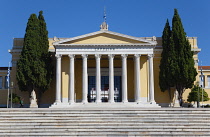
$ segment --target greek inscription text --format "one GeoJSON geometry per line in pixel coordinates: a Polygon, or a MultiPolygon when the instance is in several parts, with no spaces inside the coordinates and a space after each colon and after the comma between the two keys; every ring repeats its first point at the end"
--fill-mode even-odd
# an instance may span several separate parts
{"type": "Polygon", "coordinates": [[[114,48],[95,48],[95,51],[114,51],[116,49],[114,48]]]}

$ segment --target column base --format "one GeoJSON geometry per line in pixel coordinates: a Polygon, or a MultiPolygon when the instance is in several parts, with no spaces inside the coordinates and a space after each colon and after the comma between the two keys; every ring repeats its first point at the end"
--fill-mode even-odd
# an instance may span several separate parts
{"type": "Polygon", "coordinates": [[[59,102],[60,103],[56,102],[52,104],[49,108],[64,108],[69,107],[69,103],[65,103],[59,102]]]}
{"type": "Polygon", "coordinates": [[[135,103],[140,104],[143,102],[140,100],[136,100],[135,103]]]}
{"type": "Polygon", "coordinates": [[[115,101],[108,101],[108,103],[115,103],[115,101]]]}
{"type": "Polygon", "coordinates": [[[124,100],[124,101],[121,102],[123,103],[128,103],[128,100],[124,100]]]}
{"type": "Polygon", "coordinates": [[[82,101],[82,104],[87,104],[89,102],[87,101],[82,101]]]}
{"type": "Polygon", "coordinates": [[[98,104],[98,103],[102,103],[101,100],[96,100],[95,103],[98,104]]]}
{"type": "Polygon", "coordinates": [[[150,104],[153,106],[160,106],[154,101],[150,101],[150,104]]]}
{"type": "Polygon", "coordinates": [[[102,103],[100,99],[100,101],[95,100],[97,101],[94,103],[98,104],[102,103]]]}
{"type": "Polygon", "coordinates": [[[70,103],[70,100],[68,104],[71,105],[76,103],[72,101],[70,103]]]}

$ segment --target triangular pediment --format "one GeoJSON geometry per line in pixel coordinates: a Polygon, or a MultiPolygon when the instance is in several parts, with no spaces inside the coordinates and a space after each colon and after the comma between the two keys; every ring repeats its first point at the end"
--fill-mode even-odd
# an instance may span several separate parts
{"type": "Polygon", "coordinates": [[[80,45],[101,44],[134,44],[151,45],[155,45],[156,43],[156,41],[151,41],[144,39],[127,35],[122,34],[110,31],[99,31],[95,32],[79,36],[63,40],[56,42],[52,45],[80,45]]]}

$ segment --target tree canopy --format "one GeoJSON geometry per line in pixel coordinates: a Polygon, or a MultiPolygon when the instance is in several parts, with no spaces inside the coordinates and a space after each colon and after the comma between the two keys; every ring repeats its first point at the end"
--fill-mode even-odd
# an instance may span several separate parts
{"type": "Polygon", "coordinates": [[[37,18],[36,14],[31,14],[28,20],[28,22],[26,28],[26,32],[24,38],[23,47],[21,53],[20,58],[17,63],[17,72],[16,76],[19,88],[22,91],[27,91],[31,92],[32,90],[36,90],[39,92],[43,92],[47,90],[52,79],[52,69],[50,53],[48,51],[49,46],[48,37],[48,32],[46,28],[46,24],[44,18],[42,14],[44,12],[40,11],[39,13],[39,17],[37,18]]]}
{"type": "Polygon", "coordinates": [[[197,73],[195,68],[194,65],[193,53],[191,50],[191,46],[188,40],[182,24],[181,19],[179,16],[177,9],[174,9],[174,15],[172,21],[172,37],[174,44],[176,57],[175,60],[175,64],[177,64],[175,70],[175,85],[174,85],[179,93],[179,96],[182,97],[182,95],[185,89],[190,88],[192,88],[194,82],[196,78],[197,73]]]}
{"type": "Polygon", "coordinates": [[[163,29],[162,40],[162,46],[163,50],[161,54],[160,68],[159,83],[161,91],[169,90],[170,87],[174,87],[173,86],[175,82],[174,77],[175,73],[174,69],[176,64],[174,63],[175,57],[175,51],[172,37],[171,36],[171,30],[168,19],[167,19],[164,30],[163,29]]]}
{"type": "Polygon", "coordinates": [[[175,87],[179,93],[179,98],[181,98],[183,93],[185,89],[190,88],[192,88],[194,82],[197,74],[196,70],[194,66],[193,52],[191,50],[191,46],[188,40],[182,24],[181,19],[178,13],[177,9],[174,9],[174,15],[172,21],[172,30],[170,30],[170,26],[168,20],[167,21],[164,30],[163,29],[162,42],[163,50],[161,56],[160,68],[159,83],[162,92],[163,91],[170,89],[170,87],[175,87]]]}

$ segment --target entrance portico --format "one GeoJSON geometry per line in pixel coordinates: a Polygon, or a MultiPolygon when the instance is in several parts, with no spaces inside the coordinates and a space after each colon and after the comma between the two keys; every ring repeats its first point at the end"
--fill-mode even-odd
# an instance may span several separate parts
{"type": "Polygon", "coordinates": [[[106,30],[100,30],[100,31],[76,37],[53,43],[56,50],[56,98],[55,103],[51,106],[60,106],[64,105],[69,107],[74,104],[79,102],[75,99],[75,71],[79,70],[75,66],[75,62],[77,62],[77,59],[82,59],[82,81],[80,81],[82,84],[82,98],[80,102],[83,104],[91,103],[88,100],[89,93],[94,93],[95,99],[94,103],[98,104],[105,103],[101,99],[108,98],[108,103],[116,103],[115,95],[117,91],[115,88],[115,76],[121,76],[121,81],[120,102],[124,103],[128,103],[132,102],[137,104],[146,103],[156,105],[154,98],[154,80],[153,63],[154,49],[156,45],[155,37],[152,38],[151,41],[144,39],[130,36],[106,30]],[[61,71],[62,56],[69,57],[69,83],[68,102],[63,102],[61,91],[62,76],[61,71]],[[148,87],[148,91],[142,91],[141,67],[140,66],[142,57],[147,58],[147,63],[148,87]],[[134,60],[134,65],[133,81],[128,81],[127,78],[129,77],[127,69],[131,66],[127,66],[128,58],[134,60]],[[108,76],[109,80],[108,89],[105,91],[101,89],[101,76],[108,76]],[[95,87],[92,91],[88,91],[88,76],[92,76],[90,75],[95,76],[95,87]],[[130,86],[133,82],[134,90],[134,100],[128,99],[128,82],[130,86]],[[101,65],[101,59],[108,60],[108,67],[105,69],[109,72],[105,75],[100,73],[104,69],[101,65]],[[95,68],[89,68],[88,63],[89,59],[95,60],[95,68]],[[148,92],[148,95],[146,101],[141,99],[142,92],[148,92]],[[116,60],[121,60],[121,67],[116,68],[114,65],[116,60]],[[89,72],[90,69],[93,72],[89,72]],[[94,72],[94,75],[90,74],[94,72]]]}

